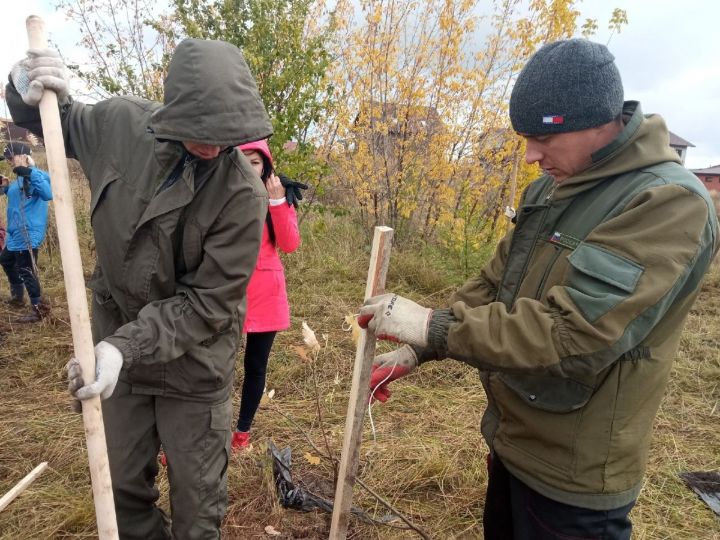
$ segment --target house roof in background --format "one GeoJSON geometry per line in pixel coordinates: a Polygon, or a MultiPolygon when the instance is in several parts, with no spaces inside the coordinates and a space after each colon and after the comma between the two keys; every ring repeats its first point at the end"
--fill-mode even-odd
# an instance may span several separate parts
{"type": "Polygon", "coordinates": [[[670,146],[675,147],[695,147],[695,145],[670,131],[669,130],[670,146]]]}
{"type": "Polygon", "coordinates": [[[34,136],[30,131],[15,124],[12,119],[4,118],[0,118],[0,141],[18,141],[30,143],[32,147],[38,145],[43,147],[43,140],[34,136]]]}
{"type": "Polygon", "coordinates": [[[719,174],[720,176],[720,164],[707,168],[703,169],[695,169],[690,172],[692,172],[696,174],[719,174]]]}

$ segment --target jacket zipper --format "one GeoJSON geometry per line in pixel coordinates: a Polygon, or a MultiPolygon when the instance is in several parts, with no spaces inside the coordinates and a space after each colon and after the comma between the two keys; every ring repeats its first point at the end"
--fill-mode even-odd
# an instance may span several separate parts
{"type": "MultiPolygon", "coordinates": [[[[484,372],[480,370],[485,376],[487,382],[485,386],[489,405],[492,404],[498,415],[498,429],[502,421],[502,413],[497,405],[492,388],[492,383],[493,379],[490,372],[484,372]]],[[[544,199],[544,203],[550,205],[558,184],[554,182],[549,192],[544,199]]],[[[544,210],[545,215],[544,215],[537,233],[536,234],[536,240],[532,247],[533,253],[538,239],[539,230],[541,229],[545,222],[549,208],[549,207],[544,210]]],[[[541,287],[541,289],[549,273],[549,268],[543,277],[541,287]]],[[[511,305],[514,304],[517,297],[517,289],[511,301],[511,305]]],[[[555,263],[559,255],[559,250],[550,266],[551,267],[555,263]]],[[[498,287],[498,295],[502,285],[502,280],[498,287]]],[[[528,258],[527,265],[532,257],[532,252],[528,258]]],[[[496,435],[497,428],[493,434],[493,440],[496,435]]],[[[523,272],[526,270],[527,266],[523,272]]],[[[492,445],[492,440],[490,444],[492,445]]]]}
{"type": "Polygon", "coordinates": [[[545,202],[547,203],[551,203],[555,192],[557,188],[558,184],[557,182],[553,182],[553,184],[548,194],[545,198],[545,202]]]}
{"type": "MultiPolygon", "coordinates": [[[[535,299],[539,300],[543,289],[551,271],[554,265],[557,261],[562,250],[557,245],[553,245],[555,252],[554,256],[547,266],[545,270],[535,294],[535,299]]],[[[558,183],[554,183],[545,199],[545,204],[551,205],[554,194],[557,188],[558,183]]],[[[544,225],[544,223],[540,226],[544,225]]]]}
{"type": "MultiPolygon", "coordinates": [[[[531,248],[531,251],[526,260],[522,273],[523,277],[525,275],[528,267],[533,256],[539,237],[540,232],[545,222],[551,205],[552,199],[557,188],[558,183],[554,182],[548,194],[544,198],[543,202],[546,206],[543,210],[543,214],[542,219],[535,233],[535,240],[531,248]]],[[[511,300],[510,305],[514,305],[519,291],[519,287],[517,287],[511,300]]]]}

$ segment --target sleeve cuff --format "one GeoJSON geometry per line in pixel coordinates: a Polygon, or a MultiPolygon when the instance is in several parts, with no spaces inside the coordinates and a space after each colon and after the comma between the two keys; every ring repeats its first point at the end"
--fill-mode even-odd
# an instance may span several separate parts
{"type": "Polygon", "coordinates": [[[450,309],[433,310],[428,330],[428,348],[435,353],[435,359],[444,358],[447,356],[447,343],[449,328],[451,324],[458,321],[450,309]]]}
{"type": "Polygon", "coordinates": [[[429,347],[424,348],[413,345],[409,345],[412,349],[416,357],[418,365],[422,365],[426,362],[433,360],[439,360],[438,356],[435,350],[434,350],[429,347]]]}
{"type": "Polygon", "coordinates": [[[115,347],[121,352],[123,359],[123,367],[128,368],[138,360],[139,356],[139,351],[130,340],[116,336],[109,336],[102,340],[109,343],[115,347]]]}
{"type": "Polygon", "coordinates": [[[286,197],[281,197],[283,198],[275,199],[269,199],[269,206],[278,206],[286,202],[286,197]]]}

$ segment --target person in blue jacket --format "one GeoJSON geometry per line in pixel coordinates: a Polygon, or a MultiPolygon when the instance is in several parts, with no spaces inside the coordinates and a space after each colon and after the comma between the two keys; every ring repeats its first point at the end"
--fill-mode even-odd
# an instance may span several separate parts
{"type": "Polygon", "coordinates": [[[48,201],[52,199],[52,194],[49,175],[36,167],[31,155],[31,149],[28,145],[18,142],[11,142],[6,145],[1,159],[8,159],[17,178],[14,182],[3,175],[0,179],[0,190],[7,195],[7,236],[5,246],[0,255],[0,263],[8,278],[11,294],[9,302],[13,307],[22,307],[24,303],[24,291],[27,290],[32,309],[29,315],[18,318],[17,322],[27,323],[40,321],[48,312],[48,306],[42,302],[41,289],[37,268],[38,249],[44,240],[47,227],[48,201]]]}

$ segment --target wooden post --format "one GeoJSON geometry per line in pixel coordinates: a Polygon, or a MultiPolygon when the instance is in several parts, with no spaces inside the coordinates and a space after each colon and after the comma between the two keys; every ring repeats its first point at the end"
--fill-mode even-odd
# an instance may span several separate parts
{"type": "Polygon", "coordinates": [[[21,493],[47,468],[48,464],[47,462],[42,462],[29,473],[0,499],[0,512],[5,508],[21,493]]]}
{"type": "MultiPolygon", "coordinates": [[[[80,363],[85,378],[93,380],[95,372],[95,359],[78,238],[57,99],[55,92],[45,89],[39,106],[51,182],[58,237],[65,283],[75,356],[80,363]]],[[[118,540],[118,534],[100,397],[81,401],[98,531],[99,540],[118,540]]],[[[40,18],[32,15],[25,20],[30,48],[42,49],[47,47],[44,21],[40,18]]]]}
{"type": "MultiPolygon", "coordinates": [[[[347,534],[348,519],[351,507],[353,490],[358,463],[363,421],[369,398],[369,382],[372,363],[375,354],[376,340],[374,333],[368,330],[362,330],[358,341],[345,427],[343,445],[331,522],[330,539],[335,540],[345,539],[347,534]]],[[[365,294],[365,299],[384,293],[385,281],[390,258],[393,231],[390,227],[379,226],[375,228],[365,294]]]]}

